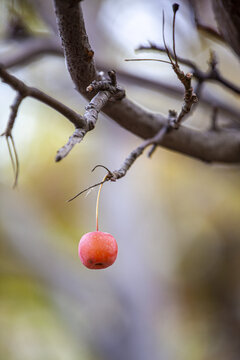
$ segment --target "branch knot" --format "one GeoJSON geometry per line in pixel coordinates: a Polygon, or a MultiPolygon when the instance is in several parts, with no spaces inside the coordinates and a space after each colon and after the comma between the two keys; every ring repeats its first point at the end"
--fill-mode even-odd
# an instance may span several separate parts
{"type": "Polygon", "coordinates": [[[109,101],[122,100],[125,96],[125,90],[117,84],[116,75],[116,71],[112,70],[108,72],[108,74],[109,78],[103,78],[100,80],[95,80],[88,86],[86,90],[87,92],[100,91],[107,91],[112,95],[109,99],[109,101]]]}

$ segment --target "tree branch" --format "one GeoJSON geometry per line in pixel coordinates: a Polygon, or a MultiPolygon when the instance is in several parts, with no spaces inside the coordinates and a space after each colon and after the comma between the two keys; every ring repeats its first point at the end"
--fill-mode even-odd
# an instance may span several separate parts
{"type": "MultiPolygon", "coordinates": [[[[63,50],[59,43],[55,37],[49,38],[29,38],[17,45],[14,54],[3,56],[2,62],[5,68],[9,68],[26,65],[44,55],[53,54],[51,55],[63,56],[63,50]]],[[[182,93],[179,87],[159,80],[147,79],[139,75],[134,75],[117,69],[118,78],[123,81],[133,83],[142,87],[157,91],[163,91],[170,95],[178,96],[182,93]]],[[[232,107],[220,100],[211,93],[206,94],[206,89],[201,96],[201,103],[211,107],[218,107],[219,111],[226,117],[235,122],[240,122],[240,113],[232,107]]],[[[103,64],[99,64],[99,68],[105,72],[107,72],[106,66],[103,64]]],[[[187,59],[183,60],[188,62],[189,67],[193,69],[193,63],[187,59]]],[[[182,59],[180,57],[179,62],[181,63],[182,59]]],[[[220,81],[224,82],[224,78],[220,81]]],[[[196,92],[198,96],[197,90],[196,92]]]]}
{"type": "Polygon", "coordinates": [[[25,96],[26,95],[18,93],[11,107],[11,110],[9,118],[6,129],[1,135],[1,136],[5,136],[12,165],[14,174],[14,181],[13,187],[14,189],[17,185],[19,172],[19,161],[17,152],[15,144],[12,133],[12,131],[18,112],[21,103],[25,96]],[[11,142],[11,144],[10,145],[9,138],[11,142]],[[12,152],[13,149],[13,154],[12,152]]]}
{"type": "Polygon", "coordinates": [[[116,100],[121,100],[125,95],[125,91],[120,87],[117,84],[115,71],[108,71],[109,80],[104,78],[99,81],[94,80],[87,88],[86,91],[89,93],[93,92],[97,90],[98,92],[92,99],[88,105],[86,106],[86,110],[83,119],[85,123],[84,127],[75,130],[73,134],[70,137],[68,143],[61,148],[57,153],[55,160],[58,162],[59,161],[68,155],[68,154],[76,144],[81,142],[88,131],[94,130],[98,117],[99,113],[109,100],[113,101],[116,100]]]}
{"type": "MultiPolygon", "coordinates": [[[[191,60],[180,57],[178,57],[178,61],[182,64],[189,67],[193,70],[192,72],[194,77],[200,82],[210,81],[214,81],[222,85],[233,92],[239,95],[240,93],[240,87],[239,87],[223,77],[220,73],[216,66],[216,62],[214,67],[213,65],[212,67],[211,60],[210,58],[209,66],[210,64],[209,69],[205,72],[201,71],[197,65],[192,61],[191,60]]],[[[159,46],[151,42],[150,41],[148,46],[143,45],[139,46],[136,50],[137,51],[156,51],[162,53],[166,53],[165,47],[159,46]]],[[[173,56],[173,52],[169,51],[171,56],[173,56]]],[[[213,54],[211,54],[211,58],[213,57],[213,54]]]]}
{"type": "MultiPolygon", "coordinates": [[[[75,85],[81,94],[86,95],[85,86],[92,82],[94,78],[97,78],[97,74],[92,57],[83,58],[85,44],[88,44],[81,8],[81,6],[76,6],[69,9],[65,0],[54,0],[55,8],[59,30],[69,71],[75,85]]],[[[229,163],[240,162],[240,134],[234,131],[228,132],[223,131],[217,134],[209,131],[202,132],[181,126],[179,130],[166,135],[161,143],[162,146],[208,162],[224,162],[229,163]]],[[[143,109],[126,98],[124,98],[121,102],[109,103],[104,107],[103,111],[120,125],[135,134],[145,139],[152,137],[163,127],[167,125],[167,118],[159,114],[154,114],[143,109]]]]}
{"type": "Polygon", "coordinates": [[[24,97],[28,96],[34,98],[51,107],[60,113],[67,118],[70,122],[74,124],[76,128],[84,127],[85,123],[81,115],[78,114],[74,111],[57,100],[46,94],[40,90],[33,87],[29,87],[23,82],[14,76],[10,74],[5,70],[3,65],[0,65],[0,77],[3,81],[9,85],[16,91],[24,97]]]}
{"type": "Polygon", "coordinates": [[[62,43],[65,58],[70,75],[77,89],[87,97],[86,88],[93,80],[97,79],[97,72],[94,64],[93,57],[94,53],[89,44],[84,23],[83,16],[80,5],[76,2],[71,4],[73,6],[69,6],[69,1],[63,0],[54,0],[56,17],[62,43]]]}
{"type": "Polygon", "coordinates": [[[44,54],[62,56],[63,54],[62,49],[60,44],[55,36],[50,37],[32,37],[28,38],[20,43],[17,47],[17,51],[5,57],[2,63],[4,67],[9,69],[13,67],[22,65],[26,65],[30,63],[41,56],[46,55],[44,54]]]}
{"type": "Polygon", "coordinates": [[[240,17],[239,0],[213,0],[212,3],[215,17],[219,29],[221,34],[225,40],[232,48],[238,56],[239,59],[240,55],[240,26],[239,28],[240,17]]]}

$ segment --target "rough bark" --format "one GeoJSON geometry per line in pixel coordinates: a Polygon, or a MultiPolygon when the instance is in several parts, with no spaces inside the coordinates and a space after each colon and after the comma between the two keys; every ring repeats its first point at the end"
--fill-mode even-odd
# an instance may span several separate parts
{"type": "MultiPolygon", "coordinates": [[[[87,96],[86,87],[98,76],[93,62],[92,51],[89,44],[84,24],[82,12],[80,5],[68,6],[68,2],[64,0],[55,0],[55,9],[59,31],[69,72],[76,87],[82,95],[87,96]]],[[[208,162],[224,162],[229,163],[240,162],[240,134],[237,132],[211,132],[202,132],[182,126],[179,130],[167,135],[161,143],[162,146],[208,162]]],[[[154,136],[167,122],[167,118],[160,114],[154,114],[144,109],[126,98],[119,102],[108,103],[103,110],[105,113],[120,125],[131,132],[145,139],[154,136]]]]}

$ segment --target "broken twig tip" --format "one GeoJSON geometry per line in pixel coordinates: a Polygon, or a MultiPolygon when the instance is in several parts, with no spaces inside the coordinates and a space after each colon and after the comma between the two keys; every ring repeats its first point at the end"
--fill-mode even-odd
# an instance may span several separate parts
{"type": "Polygon", "coordinates": [[[55,160],[55,162],[59,162],[62,158],[60,155],[56,155],[55,160]]]}
{"type": "Polygon", "coordinates": [[[178,3],[174,3],[172,6],[174,14],[175,13],[177,12],[179,8],[179,4],[178,3]]]}

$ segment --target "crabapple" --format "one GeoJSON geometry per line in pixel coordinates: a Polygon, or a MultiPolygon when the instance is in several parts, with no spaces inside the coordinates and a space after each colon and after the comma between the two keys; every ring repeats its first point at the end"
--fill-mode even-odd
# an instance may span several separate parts
{"type": "Polygon", "coordinates": [[[117,243],[115,239],[111,234],[104,232],[99,231],[95,231],[84,234],[80,240],[78,248],[78,253],[81,261],[87,268],[92,269],[102,269],[106,268],[110,266],[115,262],[117,255],[118,251],[118,247],[117,243]]]}
{"type": "Polygon", "coordinates": [[[98,214],[99,200],[101,191],[103,184],[106,180],[108,175],[106,175],[101,183],[98,193],[96,204],[96,231],[84,234],[80,240],[78,248],[78,253],[81,261],[87,268],[92,269],[102,269],[106,268],[110,266],[115,262],[117,255],[118,251],[118,247],[117,243],[115,239],[111,234],[104,232],[98,230],[98,214]]]}

